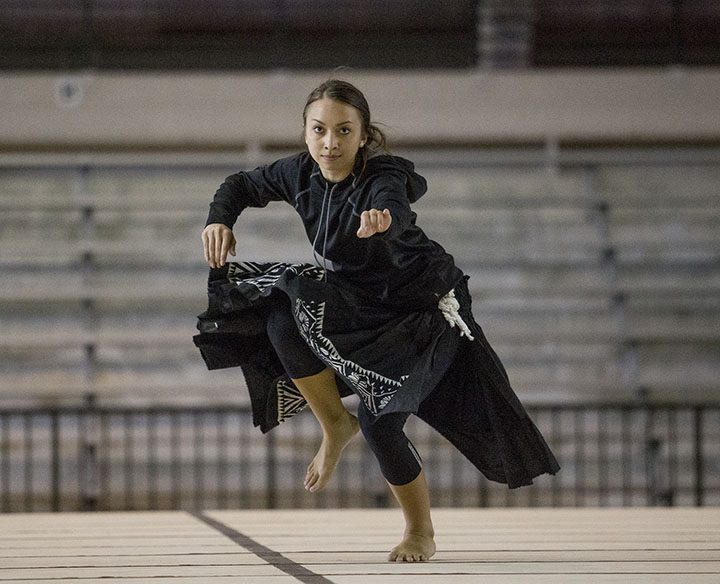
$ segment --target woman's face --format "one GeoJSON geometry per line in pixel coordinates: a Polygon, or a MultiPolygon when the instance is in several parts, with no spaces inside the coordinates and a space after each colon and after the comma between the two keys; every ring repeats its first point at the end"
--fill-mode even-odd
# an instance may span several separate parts
{"type": "Polygon", "coordinates": [[[352,171],[359,148],[364,145],[366,137],[363,131],[361,119],[359,111],[352,106],[325,97],[310,104],[306,112],[306,121],[304,133],[307,146],[312,157],[318,164],[324,177],[329,181],[338,182],[347,177],[352,171]]]}

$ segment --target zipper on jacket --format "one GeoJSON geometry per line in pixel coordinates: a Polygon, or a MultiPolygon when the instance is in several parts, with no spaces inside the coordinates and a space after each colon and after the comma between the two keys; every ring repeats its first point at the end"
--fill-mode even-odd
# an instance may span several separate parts
{"type": "Polygon", "coordinates": [[[329,216],[332,197],[334,191],[337,186],[337,182],[329,191],[329,196],[328,193],[328,183],[326,182],[321,209],[321,213],[317,231],[312,245],[314,258],[317,265],[323,269],[324,273],[323,279],[327,282],[327,262],[326,257],[327,241],[329,225],[329,216]],[[321,265],[318,259],[315,247],[319,236],[323,221],[323,214],[325,217],[325,222],[322,257],[323,261],[321,265]],[[327,203],[327,211],[325,211],[326,207],[326,201],[327,203]]]}

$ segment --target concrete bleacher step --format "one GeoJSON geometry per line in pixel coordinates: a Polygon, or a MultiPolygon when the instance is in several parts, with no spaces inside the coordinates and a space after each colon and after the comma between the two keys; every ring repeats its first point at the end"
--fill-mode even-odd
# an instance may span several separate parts
{"type": "Polygon", "coordinates": [[[15,330],[7,328],[0,340],[0,350],[11,348],[16,349],[38,347],[53,347],[115,345],[150,347],[159,345],[168,346],[182,346],[192,343],[191,337],[198,332],[194,326],[195,320],[191,314],[187,318],[188,325],[183,327],[178,326],[157,328],[147,330],[139,326],[129,325],[125,330],[113,328],[105,330],[83,330],[82,326],[68,327],[64,329],[52,328],[48,330],[37,327],[15,330]]]}
{"type": "Polygon", "coordinates": [[[432,239],[436,240],[460,262],[482,261],[499,263],[537,260],[551,262],[594,262],[601,256],[604,245],[597,228],[585,220],[566,211],[558,215],[550,211],[543,213],[537,211],[483,210],[472,211],[462,208],[451,211],[439,210],[424,214],[418,222],[432,239]]]}
{"type": "MultiPolygon", "coordinates": [[[[100,380],[89,381],[78,375],[39,374],[31,381],[25,376],[11,376],[0,381],[0,406],[31,404],[79,404],[87,394],[96,395],[99,405],[128,404],[211,404],[234,403],[249,404],[249,397],[244,380],[239,370],[205,372],[193,378],[168,370],[151,377],[131,376],[103,376],[100,380]]],[[[621,376],[603,375],[591,368],[555,368],[546,365],[533,367],[508,367],[508,373],[512,387],[525,404],[570,404],[577,403],[634,400],[638,398],[637,388],[641,388],[651,400],[677,402],[679,390],[684,403],[695,403],[714,399],[717,386],[713,379],[688,380],[679,373],[643,377],[631,384],[621,376]]]]}
{"type": "Polygon", "coordinates": [[[14,167],[0,167],[0,206],[3,210],[36,208],[43,209],[54,209],[73,206],[74,190],[78,174],[77,169],[73,167],[51,168],[40,168],[14,167]]]}
{"type": "Polygon", "coordinates": [[[123,210],[130,209],[161,210],[169,208],[180,209],[184,208],[205,210],[217,188],[225,177],[235,171],[230,168],[198,168],[190,169],[131,167],[125,168],[73,166],[54,168],[0,168],[0,207],[7,209],[23,209],[39,208],[52,209],[93,207],[98,208],[123,210]]]}
{"type": "Polygon", "coordinates": [[[698,208],[679,208],[621,209],[612,213],[609,225],[609,245],[615,248],[620,262],[631,262],[650,261],[660,259],[667,261],[720,261],[720,230],[716,229],[720,221],[720,206],[714,208],[706,205],[698,208]]]}
{"type": "Polygon", "coordinates": [[[418,208],[435,205],[452,204],[467,204],[479,207],[494,207],[531,208],[541,206],[552,206],[568,209],[583,208],[593,203],[589,186],[590,172],[579,169],[550,174],[545,168],[514,166],[505,167],[467,168],[459,169],[417,168],[428,182],[428,192],[417,204],[418,208]]]}
{"type": "Polygon", "coordinates": [[[144,406],[163,405],[167,406],[194,405],[202,406],[232,404],[249,405],[250,401],[242,376],[238,376],[222,379],[213,378],[189,382],[178,376],[156,381],[130,379],[123,383],[89,383],[79,379],[59,379],[52,377],[40,377],[33,383],[21,380],[14,383],[7,381],[0,382],[0,407],[73,406],[82,405],[87,395],[93,395],[100,406],[140,405],[144,406]]]}
{"type": "Polygon", "coordinates": [[[0,283],[0,302],[21,301],[60,301],[90,299],[109,300],[169,300],[196,297],[200,300],[206,293],[207,270],[203,268],[187,268],[183,266],[175,270],[171,265],[157,270],[119,270],[103,274],[93,273],[89,275],[82,274],[79,270],[71,271],[55,268],[41,270],[19,271],[0,283]]]}
{"type": "Polygon", "coordinates": [[[602,199],[608,201],[613,209],[625,207],[651,209],[657,207],[696,207],[702,209],[709,205],[716,209],[718,204],[717,197],[720,180],[720,168],[715,164],[676,164],[668,163],[660,165],[646,165],[640,164],[599,166],[595,172],[597,179],[597,187],[602,199]]]}

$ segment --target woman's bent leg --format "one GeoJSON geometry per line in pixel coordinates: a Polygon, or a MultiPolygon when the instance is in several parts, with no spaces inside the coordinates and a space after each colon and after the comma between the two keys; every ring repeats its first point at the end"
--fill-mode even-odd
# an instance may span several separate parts
{"type": "Polygon", "coordinates": [[[321,425],[323,432],[323,438],[320,448],[313,460],[308,467],[304,484],[305,488],[311,492],[315,492],[323,488],[329,480],[335,468],[346,445],[358,431],[358,420],[342,405],[333,370],[327,368],[318,374],[308,377],[293,379],[294,383],[305,399],[321,425]]]}
{"type": "Polygon", "coordinates": [[[381,470],[392,492],[402,509],[406,525],[402,541],[390,553],[388,557],[389,561],[426,561],[435,553],[434,530],[431,518],[428,488],[419,455],[403,431],[403,427],[408,416],[406,413],[395,413],[373,418],[361,403],[358,412],[362,432],[379,462],[381,470]]]}
{"type": "Polygon", "coordinates": [[[291,378],[301,378],[317,374],[326,369],[326,365],[316,356],[301,336],[292,314],[289,300],[285,297],[280,300],[278,305],[274,306],[267,316],[266,331],[284,369],[291,378]]]}
{"type": "Polygon", "coordinates": [[[342,403],[333,372],[319,360],[301,337],[290,310],[290,303],[286,302],[274,308],[268,317],[267,332],[283,366],[295,385],[303,396],[321,425],[323,432],[323,439],[319,450],[308,468],[305,480],[305,488],[314,492],[323,488],[330,478],[347,443],[358,431],[358,420],[346,410],[342,403]]]}

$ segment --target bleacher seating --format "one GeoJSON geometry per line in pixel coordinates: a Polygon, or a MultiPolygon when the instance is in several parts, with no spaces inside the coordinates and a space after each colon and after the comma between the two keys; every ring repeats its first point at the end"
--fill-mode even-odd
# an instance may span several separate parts
{"type": "MultiPolygon", "coordinates": [[[[633,399],[641,388],[657,399],[703,399],[716,387],[720,369],[720,206],[717,201],[720,172],[714,164],[615,164],[601,160],[551,169],[541,164],[499,164],[470,168],[428,164],[418,169],[427,177],[431,192],[417,203],[418,223],[450,252],[469,276],[476,318],[505,363],[518,394],[527,402],[633,399]]],[[[192,344],[196,314],[205,309],[205,275],[200,238],[208,203],[221,180],[236,169],[220,163],[189,166],[94,163],[5,166],[0,171],[0,401],[36,404],[75,402],[85,394],[94,393],[100,403],[203,403],[247,401],[239,370],[208,372],[192,344]]],[[[247,210],[236,227],[239,259],[312,261],[309,244],[292,207],[276,204],[261,210],[247,210]]]]}

